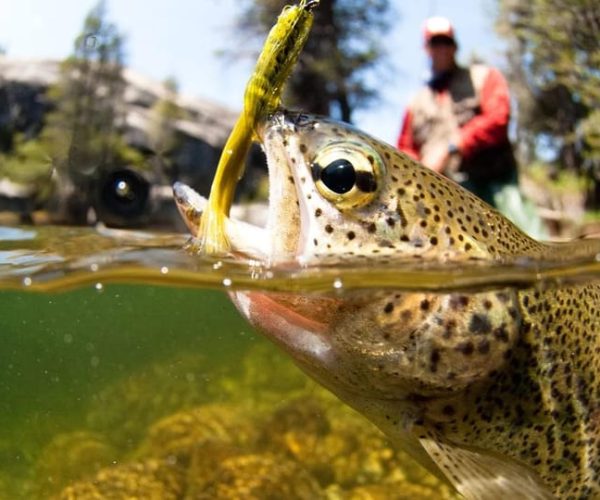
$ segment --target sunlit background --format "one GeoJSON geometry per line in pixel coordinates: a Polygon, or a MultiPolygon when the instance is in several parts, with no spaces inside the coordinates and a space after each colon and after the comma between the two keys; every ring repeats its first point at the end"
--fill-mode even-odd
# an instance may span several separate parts
{"type": "MultiPolygon", "coordinates": [[[[37,210],[51,215],[71,213],[51,220],[56,223],[111,222],[101,208],[133,200],[146,218],[131,217],[131,206],[112,223],[138,227],[173,207],[170,185],[178,179],[207,195],[222,147],[242,106],[244,90],[267,30],[274,23],[283,1],[221,0],[183,1],[99,0],[0,0],[0,191],[8,199],[8,212],[24,214],[23,222],[40,222],[30,214],[37,210]],[[68,58],[83,64],[99,56],[87,51],[81,37],[96,39],[84,22],[99,4],[105,6],[98,18],[120,38],[117,62],[127,92],[116,91],[116,100],[97,105],[114,118],[104,120],[113,133],[106,135],[104,152],[91,159],[94,125],[81,113],[73,112],[74,100],[56,98],[68,87],[69,72],[57,65],[68,58]],[[84,174],[86,198],[73,201],[77,181],[68,169],[84,174]],[[71,189],[60,192],[57,176],[70,179],[71,189]],[[76,134],[78,120],[88,124],[88,133],[76,134]],[[73,150],[87,154],[93,173],[73,150]],[[142,184],[154,191],[138,196],[142,184]],[[48,200],[64,205],[54,210],[48,200]]],[[[288,83],[284,106],[352,121],[359,128],[395,146],[408,102],[428,77],[429,69],[423,41],[423,21],[430,16],[446,16],[453,22],[459,47],[458,63],[482,62],[499,68],[507,77],[511,91],[513,117],[509,130],[520,167],[520,190],[540,208],[556,236],[569,237],[581,234],[580,228],[600,220],[600,104],[597,99],[599,42],[597,13],[593,1],[558,3],[546,0],[524,7],[510,0],[429,0],[421,3],[396,0],[355,0],[335,3],[323,2],[318,12],[325,13],[324,5],[336,5],[331,19],[321,14],[320,34],[316,23],[297,69],[301,77],[288,83]],[[560,5],[566,16],[553,17],[560,5]],[[388,31],[377,29],[382,20],[388,25],[388,31]]],[[[238,200],[265,200],[267,182],[263,155],[257,146],[248,158],[246,174],[238,186],[238,200]]],[[[88,111],[92,117],[104,83],[77,92],[92,96],[88,111]]],[[[178,219],[168,216],[169,228],[178,219]]]]}
{"type": "MultiPolygon", "coordinates": [[[[225,51],[239,50],[240,39],[236,37],[235,19],[241,2],[234,0],[167,1],[163,0],[108,0],[108,17],[126,36],[126,62],[132,68],[160,82],[167,77],[175,77],[183,93],[208,98],[238,111],[241,107],[244,87],[254,63],[251,57],[235,59],[221,55],[225,51]]],[[[393,1],[394,20],[385,44],[389,55],[376,75],[384,74],[379,83],[382,98],[369,109],[357,112],[355,120],[359,127],[393,144],[398,134],[403,110],[410,97],[425,78],[428,67],[423,49],[422,26],[425,18],[432,15],[445,15],[453,21],[460,46],[460,58],[465,62],[474,55],[491,64],[503,65],[502,43],[494,31],[495,3],[488,0],[432,0],[420,2],[393,1]]],[[[9,56],[63,59],[71,53],[75,37],[80,32],[84,17],[98,1],[94,0],[59,0],[52,2],[41,0],[0,0],[0,44],[9,56]]]]}

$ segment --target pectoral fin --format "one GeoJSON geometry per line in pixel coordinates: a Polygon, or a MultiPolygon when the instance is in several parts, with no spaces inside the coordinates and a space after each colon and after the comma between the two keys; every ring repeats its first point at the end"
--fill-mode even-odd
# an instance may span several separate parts
{"type": "Polygon", "coordinates": [[[423,447],[457,490],[462,495],[468,500],[495,500],[499,499],[522,500],[549,500],[555,498],[534,471],[523,465],[507,458],[492,455],[481,451],[459,446],[448,442],[431,432],[427,432],[426,435],[421,434],[420,441],[423,447]]]}

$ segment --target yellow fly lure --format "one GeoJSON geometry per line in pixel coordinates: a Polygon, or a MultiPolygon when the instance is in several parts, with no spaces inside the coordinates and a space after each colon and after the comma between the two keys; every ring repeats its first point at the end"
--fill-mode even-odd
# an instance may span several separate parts
{"type": "Polygon", "coordinates": [[[236,185],[243,172],[244,162],[253,138],[255,125],[258,121],[276,110],[280,104],[283,86],[290,74],[307,39],[313,20],[312,10],[319,4],[319,0],[301,0],[299,5],[285,7],[267,37],[253,73],[246,86],[244,97],[244,107],[227,141],[219,161],[211,189],[206,209],[202,217],[198,233],[200,248],[206,254],[224,253],[230,248],[224,232],[224,223],[232,204],[236,185]]]}

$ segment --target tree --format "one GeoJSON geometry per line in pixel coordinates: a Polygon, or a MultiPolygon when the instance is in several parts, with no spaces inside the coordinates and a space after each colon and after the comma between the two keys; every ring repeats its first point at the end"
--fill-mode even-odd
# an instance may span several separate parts
{"type": "MultiPolygon", "coordinates": [[[[285,100],[290,106],[297,106],[308,112],[332,116],[351,123],[353,110],[368,107],[377,95],[377,89],[368,82],[368,74],[381,61],[384,54],[381,41],[389,26],[390,0],[371,0],[367,2],[355,0],[321,0],[315,14],[313,29],[301,55],[296,69],[286,87],[285,100]]],[[[289,4],[291,0],[247,0],[247,4],[238,19],[239,37],[250,36],[262,42],[284,5],[289,4]]]]}
{"type": "Polygon", "coordinates": [[[60,180],[59,188],[69,187],[70,193],[63,192],[58,198],[69,197],[68,214],[76,222],[84,222],[88,210],[94,203],[98,181],[112,169],[133,162],[140,161],[140,155],[124,143],[121,133],[124,125],[123,99],[125,84],[122,74],[123,62],[123,39],[115,25],[107,21],[105,3],[101,0],[85,18],[82,32],[75,40],[73,54],[62,65],[60,82],[49,90],[49,97],[56,105],[55,111],[49,114],[40,139],[47,147],[60,180]]]}
{"type": "MultiPolygon", "coordinates": [[[[555,158],[559,166],[587,176],[592,180],[599,195],[600,163],[600,30],[600,10],[595,0],[533,0],[527,3],[516,0],[499,0],[498,32],[508,40],[509,74],[518,103],[518,141],[530,155],[526,160],[531,160],[538,145],[542,142],[546,151],[554,152],[555,158]]],[[[600,206],[600,195],[595,203],[600,206]]]]}

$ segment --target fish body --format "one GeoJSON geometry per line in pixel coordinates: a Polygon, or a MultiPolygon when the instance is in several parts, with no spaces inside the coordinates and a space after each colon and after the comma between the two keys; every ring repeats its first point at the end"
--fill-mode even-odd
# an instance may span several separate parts
{"type": "MultiPolygon", "coordinates": [[[[232,292],[232,298],[243,315],[287,352],[301,368],[380,427],[390,438],[438,476],[452,484],[464,497],[473,499],[518,498],[600,498],[600,408],[598,394],[600,371],[600,282],[591,283],[523,289],[508,287],[469,293],[427,293],[387,290],[353,291],[328,295],[258,292],[232,292]]],[[[600,242],[592,240],[575,245],[552,245],[535,241],[474,195],[388,146],[347,125],[296,113],[278,112],[262,124],[259,133],[269,164],[270,199],[268,228],[262,229],[229,220],[226,229],[234,248],[241,254],[273,263],[295,260],[302,263],[383,262],[397,258],[449,264],[473,260],[493,262],[507,258],[557,259],[566,254],[600,252],[600,242]]],[[[202,202],[180,185],[174,191],[181,210],[192,227],[202,211],[202,202]]]]}

